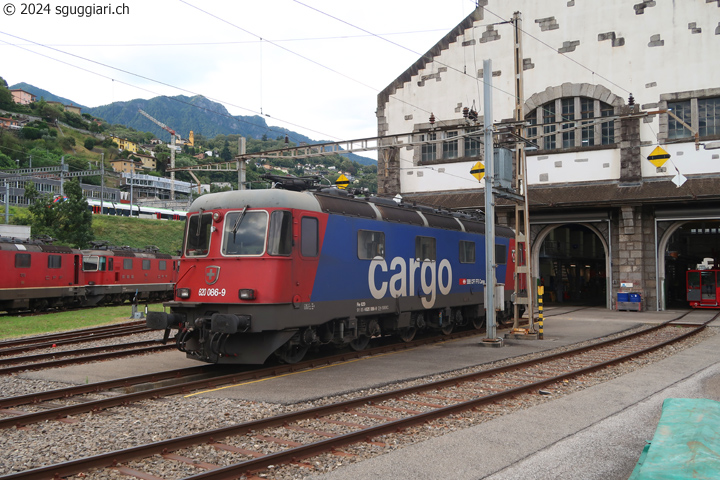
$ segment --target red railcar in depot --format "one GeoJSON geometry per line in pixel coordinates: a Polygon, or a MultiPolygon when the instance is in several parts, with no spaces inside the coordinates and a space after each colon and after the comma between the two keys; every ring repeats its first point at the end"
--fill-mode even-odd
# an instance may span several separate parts
{"type": "Polygon", "coordinates": [[[177,258],[151,250],[144,251],[100,245],[91,250],[80,250],[41,241],[28,241],[0,237],[0,268],[4,274],[0,278],[0,310],[12,313],[24,311],[43,311],[49,308],[60,308],[88,306],[112,303],[119,304],[129,300],[161,301],[172,297],[177,269],[177,258]]]}
{"type": "Polygon", "coordinates": [[[687,280],[687,300],[692,308],[720,308],[720,287],[719,283],[720,277],[720,269],[711,268],[713,269],[706,269],[688,270],[686,274],[687,280]]]}

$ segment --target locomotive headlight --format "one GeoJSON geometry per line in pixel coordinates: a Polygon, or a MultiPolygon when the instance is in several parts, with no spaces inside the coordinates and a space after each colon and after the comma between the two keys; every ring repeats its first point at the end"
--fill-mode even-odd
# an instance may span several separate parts
{"type": "Polygon", "coordinates": [[[243,300],[254,300],[255,298],[255,293],[254,289],[240,289],[239,292],[239,298],[243,300]]]}
{"type": "Polygon", "coordinates": [[[219,222],[223,219],[223,217],[222,213],[218,212],[214,212],[212,217],[214,222],[218,223],[219,222]]]}
{"type": "Polygon", "coordinates": [[[178,288],[176,292],[177,297],[181,299],[186,299],[190,298],[190,289],[188,288],[178,288]]]}

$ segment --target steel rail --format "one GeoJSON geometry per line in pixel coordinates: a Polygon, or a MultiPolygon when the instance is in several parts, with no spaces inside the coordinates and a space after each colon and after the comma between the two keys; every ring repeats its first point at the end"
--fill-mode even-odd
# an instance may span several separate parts
{"type": "Polygon", "coordinates": [[[0,375],[5,375],[21,371],[36,370],[52,368],[74,364],[117,358],[129,355],[136,355],[154,352],[160,350],[166,350],[176,347],[173,345],[165,345],[155,342],[156,345],[148,347],[132,349],[98,354],[80,357],[68,358],[32,364],[11,366],[0,369],[0,375]]]}
{"type": "MultiPolygon", "coordinates": [[[[9,418],[0,418],[0,429],[19,427],[46,420],[60,419],[72,415],[102,410],[143,400],[165,396],[187,393],[204,388],[209,389],[224,385],[262,378],[277,376],[338,362],[413,348],[422,345],[480,334],[478,331],[466,331],[445,336],[416,340],[412,342],[392,345],[354,352],[348,352],[294,364],[274,366],[246,372],[235,372],[230,374],[201,379],[179,384],[160,387],[67,406],[29,413],[9,418]]],[[[92,385],[88,385],[47,392],[47,400],[85,393],[84,389],[92,385]]],[[[10,398],[0,401],[7,407],[19,405],[10,398]]],[[[32,366],[11,367],[17,370],[30,369],[32,366]]],[[[119,379],[112,382],[124,382],[129,379],[119,379]]],[[[174,345],[164,345],[163,348],[174,348],[174,345]]],[[[0,370],[1,374],[8,369],[0,370]]]]}
{"type": "Polygon", "coordinates": [[[44,335],[37,337],[31,337],[4,341],[0,342],[0,355],[5,355],[17,348],[22,351],[19,347],[23,346],[27,346],[26,350],[33,348],[42,348],[54,344],[58,344],[76,343],[101,338],[100,336],[121,333],[123,336],[135,333],[141,333],[152,330],[137,322],[132,322],[134,323],[102,327],[95,329],[84,330],[44,335]],[[131,333],[123,333],[127,331],[131,333]]]}
{"type": "MultiPolygon", "coordinates": [[[[666,326],[669,322],[661,325],[596,344],[531,360],[431,383],[406,388],[282,415],[130,448],[29,470],[1,477],[2,480],[21,479],[31,480],[72,475],[95,468],[115,467],[123,462],[165,453],[205,443],[214,443],[223,438],[280,426],[302,420],[324,416],[345,411],[353,408],[423,391],[432,390],[490,376],[512,370],[521,370],[526,367],[586,352],[646,335],[666,326]]],[[[603,361],[593,365],[486,396],[373,427],[368,427],[352,433],[267,455],[189,477],[195,479],[216,479],[235,478],[247,472],[261,470],[270,465],[291,462],[349,444],[364,441],[376,436],[397,431],[421,423],[543,387],[576,376],[588,373],[658,349],[691,336],[703,330],[708,322],[704,324],[681,325],[690,330],[674,338],[610,360],[603,361]]]]}

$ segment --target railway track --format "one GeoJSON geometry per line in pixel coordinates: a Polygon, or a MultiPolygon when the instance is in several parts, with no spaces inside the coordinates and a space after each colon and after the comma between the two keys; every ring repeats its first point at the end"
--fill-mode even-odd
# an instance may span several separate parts
{"type": "Polygon", "coordinates": [[[196,478],[236,478],[261,472],[265,475],[269,468],[288,464],[312,469],[311,457],[319,455],[353,456],[359,448],[388,448],[388,437],[430,422],[443,422],[482,408],[489,403],[502,402],[519,395],[544,389],[551,391],[563,382],[636,357],[679,341],[700,332],[709,321],[702,324],[663,324],[605,342],[536,359],[426,384],[270,417],[233,426],[176,438],[30,470],[2,477],[6,479],[23,478],[30,479],[81,474],[90,477],[108,474],[99,469],[108,469],[142,478],[157,478],[158,472],[180,471],[180,476],[192,475],[196,478]],[[223,463],[214,463],[208,459],[208,450],[224,452],[223,463]]]}
{"type": "Polygon", "coordinates": [[[123,336],[151,331],[145,325],[145,320],[112,325],[104,326],[67,332],[61,332],[29,337],[0,341],[0,356],[13,355],[33,350],[55,346],[79,343],[114,337],[123,336]]]}

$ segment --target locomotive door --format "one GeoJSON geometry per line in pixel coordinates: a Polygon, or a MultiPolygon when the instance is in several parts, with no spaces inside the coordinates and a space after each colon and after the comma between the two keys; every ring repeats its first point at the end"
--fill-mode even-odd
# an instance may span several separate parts
{"type": "Polygon", "coordinates": [[[293,275],[296,285],[300,287],[297,292],[300,296],[300,302],[311,302],[311,296],[318,259],[320,251],[320,223],[317,217],[304,214],[300,218],[298,262],[293,262],[293,275]]]}
{"type": "Polygon", "coordinates": [[[73,278],[73,283],[77,286],[80,282],[80,271],[81,267],[80,256],[78,255],[74,255],[73,278]]]}

